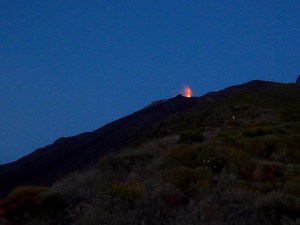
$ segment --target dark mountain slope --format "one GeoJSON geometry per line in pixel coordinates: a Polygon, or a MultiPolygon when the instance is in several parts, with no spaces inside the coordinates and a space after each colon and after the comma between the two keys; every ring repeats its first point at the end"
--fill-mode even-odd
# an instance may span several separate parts
{"type": "Polygon", "coordinates": [[[125,147],[133,145],[146,136],[151,132],[151,125],[174,113],[186,110],[194,106],[199,100],[196,98],[186,98],[180,95],[176,97],[148,107],[116,121],[90,133],[85,133],[72,137],[59,139],[52,144],[37,150],[30,154],[14,162],[0,166],[0,197],[4,196],[13,188],[20,185],[49,185],[58,178],[76,170],[85,168],[96,163],[103,154],[125,147]]]}
{"type": "Polygon", "coordinates": [[[252,81],[247,83],[227,88],[218,92],[211,92],[199,98],[205,104],[196,104],[194,107],[179,114],[174,114],[159,124],[158,125],[154,133],[154,138],[160,138],[167,135],[177,134],[184,130],[211,129],[223,127],[230,125],[242,126],[251,124],[254,125],[259,123],[272,121],[274,122],[285,118],[290,120],[294,117],[295,121],[299,119],[298,111],[300,113],[300,89],[298,85],[292,83],[286,84],[263,81],[252,81]]]}
{"type": "Polygon", "coordinates": [[[232,115],[237,116],[235,123],[263,118],[267,116],[268,111],[278,108],[287,112],[292,108],[295,112],[295,109],[300,107],[300,91],[299,86],[292,84],[284,84],[262,81],[251,81],[246,84],[230,87],[218,92],[212,92],[198,98],[186,98],[180,95],[170,99],[156,102],[137,112],[118,120],[90,133],[85,133],[69,138],[60,138],[52,144],[37,150],[30,154],[14,162],[0,166],[0,197],[4,196],[16,186],[25,185],[49,185],[60,177],[68,174],[74,171],[86,168],[93,165],[105,154],[138,144],[146,140],[169,135],[176,134],[183,130],[193,130],[204,125],[210,127],[216,126],[220,127],[224,124],[232,123],[232,115]]]}
{"type": "Polygon", "coordinates": [[[241,85],[232,86],[218,92],[211,92],[203,96],[214,100],[218,100],[225,99],[229,97],[235,97],[240,96],[246,94],[250,94],[254,96],[260,96],[260,98],[273,98],[274,100],[278,100],[278,98],[284,98],[288,99],[293,100],[299,99],[300,95],[300,87],[293,83],[285,84],[267,81],[254,80],[241,85]]]}

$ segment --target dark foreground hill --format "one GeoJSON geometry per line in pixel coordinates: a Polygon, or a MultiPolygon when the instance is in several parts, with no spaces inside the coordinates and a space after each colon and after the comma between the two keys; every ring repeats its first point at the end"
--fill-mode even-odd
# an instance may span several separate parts
{"type": "Polygon", "coordinates": [[[40,149],[17,161],[0,167],[0,189],[3,196],[15,187],[22,185],[53,185],[49,188],[34,186],[17,188],[0,203],[0,223],[2,218],[14,224],[180,224],[230,224],[234,225],[247,224],[251,225],[300,224],[300,86],[296,84],[285,84],[262,81],[253,81],[241,85],[230,87],[218,92],[212,92],[198,98],[186,98],[179,95],[174,98],[155,102],[141,110],[90,133],[86,133],[70,138],[62,138],[47,147],[40,149]]]}
{"type": "Polygon", "coordinates": [[[86,168],[95,164],[102,155],[124,148],[136,145],[147,139],[154,137],[161,137],[177,133],[188,128],[192,129],[203,124],[217,123],[221,124],[229,120],[234,114],[240,112],[253,114],[249,117],[242,115],[237,116],[236,121],[243,119],[249,121],[268,116],[267,107],[287,107],[284,111],[288,112],[295,110],[288,105],[299,101],[300,89],[296,84],[284,84],[262,81],[253,81],[245,84],[231,87],[221,91],[209,93],[201,97],[186,98],[180,95],[174,98],[166,100],[158,101],[137,112],[118,120],[90,133],[85,133],[72,137],[59,139],[52,144],[37,150],[30,154],[14,162],[0,166],[0,197],[3,197],[16,186],[25,185],[49,185],[59,178],[77,170],[86,168]],[[221,110],[218,116],[214,110],[217,107],[221,110]],[[226,104],[225,109],[221,109],[221,104],[226,104]],[[186,113],[185,120],[182,119],[186,113]],[[262,110],[257,108],[261,106],[262,110]],[[238,105],[241,103],[245,105],[238,105]]]}
{"type": "Polygon", "coordinates": [[[71,172],[89,167],[97,162],[101,156],[109,152],[115,151],[121,148],[127,147],[135,145],[151,134],[154,125],[159,123],[172,114],[187,110],[193,107],[198,103],[204,101],[197,98],[186,98],[180,95],[177,97],[151,105],[143,109],[128,116],[118,120],[90,133],[83,133],[73,137],[63,138],[58,139],[54,143],[43,148],[38,149],[32,153],[14,162],[0,166],[0,197],[3,197],[16,186],[25,185],[49,185],[57,179],[71,172]]]}

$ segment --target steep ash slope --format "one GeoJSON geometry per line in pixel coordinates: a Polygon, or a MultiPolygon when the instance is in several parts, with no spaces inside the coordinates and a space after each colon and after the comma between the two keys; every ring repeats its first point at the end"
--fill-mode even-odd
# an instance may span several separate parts
{"type": "Polygon", "coordinates": [[[107,125],[90,133],[85,133],[72,137],[59,139],[52,144],[42,148],[38,149],[30,154],[14,162],[0,166],[0,198],[5,195],[15,187],[21,185],[50,185],[56,179],[78,169],[83,169],[96,163],[101,156],[106,153],[117,150],[121,148],[133,145],[151,133],[151,126],[155,123],[165,118],[174,113],[187,110],[195,105],[199,100],[196,98],[186,98],[180,95],[179,96],[141,110],[107,125]]]}
{"type": "MultiPolygon", "coordinates": [[[[0,197],[3,197],[15,187],[22,185],[49,185],[59,178],[77,170],[83,169],[93,165],[105,154],[138,144],[146,140],[158,138],[168,135],[176,134],[182,130],[190,130],[199,127],[216,125],[219,127],[228,125],[228,120],[232,115],[240,110],[242,113],[238,119],[242,119],[247,122],[252,118],[259,118],[262,116],[267,116],[265,112],[274,110],[280,112],[277,116],[284,116],[283,111],[290,118],[297,116],[294,112],[299,107],[300,97],[300,89],[298,85],[294,84],[284,84],[262,81],[252,81],[244,84],[230,87],[218,92],[212,92],[198,98],[194,97],[188,98],[179,95],[171,99],[156,102],[137,112],[106,125],[99,129],[89,133],[85,133],[72,137],[59,139],[52,144],[37,150],[30,154],[14,162],[0,166],[0,197]],[[295,115],[288,114],[293,112],[295,115]]],[[[235,123],[239,123],[236,119],[235,123]]]]}

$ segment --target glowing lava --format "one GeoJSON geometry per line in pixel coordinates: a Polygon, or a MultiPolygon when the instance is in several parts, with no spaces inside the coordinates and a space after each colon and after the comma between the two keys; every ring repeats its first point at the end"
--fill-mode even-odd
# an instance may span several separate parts
{"type": "Polygon", "coordinates": [[[186,85],[183,89],[183,95],[186,97],[191,97],[192,96],[192,92],[190,88],[187,86],[186,85]]]}

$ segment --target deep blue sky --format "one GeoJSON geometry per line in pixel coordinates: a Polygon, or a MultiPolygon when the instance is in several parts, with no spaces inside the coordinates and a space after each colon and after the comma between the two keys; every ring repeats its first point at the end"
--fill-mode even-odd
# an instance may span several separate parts
{"type": "Polygon", "coordinates": [[[79,1],[55,0],[0,0],[0,164],[15,160],[62,137],[72,136],[85,131],[92,131],[110,122],[140,109],[154,100],[173,97],[180,92],[183,85],[189,85],[195,97],[230,86],[256,79],[284,82],[294,82],[300,73],[300,1],[272,0],[273,1],[249,0],[197,0],[144,1],[138,0],[83,0],[79,1]]]}

